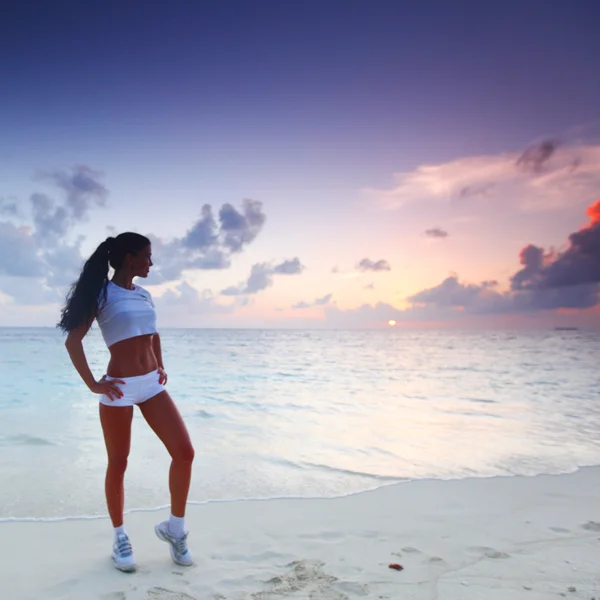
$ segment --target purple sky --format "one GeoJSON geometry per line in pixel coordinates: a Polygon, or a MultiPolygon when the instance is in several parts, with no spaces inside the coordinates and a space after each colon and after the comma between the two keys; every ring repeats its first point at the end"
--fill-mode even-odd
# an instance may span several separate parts
{"type": "Polygon", "coordinates": [[[512,277],[521,270],[520,253],[527,245],[544,248],[541,270],[566,255],[574,272],[597,257],[597,229],[585,212],[600,196],[600,5],[596,2],[362,2],[329,0],[325,2],[33,2],[4,2],[0,8],[0,289],[0,324],[54,324],[62,295],[84,259],[110,231],[130,229],[153,235],[157,270],[146,283],[158,301],[165,326],[379,326],[392,317],[400,323],[596,324],[599,280],[571,280],[562,292],[532,280],[527,289],[515,289],[512,277]],[[206,204],[211,206],[217,242],[212,246],[189,240],[206,204]],[[588,247],[573,250],[569,235],[589,225],[593,240],[588,247]],[[247,241],[234,249],[226,235],[234,221],[247,241]]]}

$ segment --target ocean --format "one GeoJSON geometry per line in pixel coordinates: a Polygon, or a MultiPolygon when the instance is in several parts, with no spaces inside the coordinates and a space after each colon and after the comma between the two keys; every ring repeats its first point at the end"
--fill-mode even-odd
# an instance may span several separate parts
{"type": "MultiPolygon", "coordinates": [[[[423,331],[391,329],[371,331],[220,330],[165,330],[161,332],[168,387],[189,428],[196,452],[189,501],[198,502],[281,497],[335,497],[425,477],[442,479],[571,472],[582,466],[600,465],[600,333],[577,331],[519,332],[423,331]]],[[[0,519],[91,517],[106,515],[103,485],[106,456],[98,416],[98,399],[86,389],[69,361],[60,331],[50,328],[0,328],[0,519]]],[[[136,410],[133,426],[132,448],[126,480],[126,510],[168,506],[168,454],[136,410]]],[[[93,373],[102,376],[109,355],[95,326],[84,343],[93,373]]]]}

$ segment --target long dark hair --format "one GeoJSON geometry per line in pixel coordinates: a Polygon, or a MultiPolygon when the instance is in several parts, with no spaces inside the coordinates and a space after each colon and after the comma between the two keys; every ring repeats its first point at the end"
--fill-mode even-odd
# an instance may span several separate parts
{"type": "Polygon", "coordinates": [[[122,267],[127,254],[135,255],[150,244],[150,240],[145,236],[132,232],[120,233],[117,237],[109,237],[100,244],[84,265],[78,280],[71,287],[66,299],[66,303],[61,312],[61,318],[58,325],[64,332],[68,332],[85,323],[92,321],[98,308],[99,301],[106,298],[106,288],[108,281],[109,265],[116,271],[122,267]]]}

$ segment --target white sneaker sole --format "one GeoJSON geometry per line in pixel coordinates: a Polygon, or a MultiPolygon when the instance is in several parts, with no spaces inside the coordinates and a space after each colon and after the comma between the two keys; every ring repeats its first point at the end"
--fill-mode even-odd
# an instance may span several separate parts
{"type": "Polygon", "coordinates": [[[123,572],[130,573],[136,571],[137,567],[135,563],[131,565],[118,565],[114,557],[111,557],[113,561],[115,568],[123,572]]]}
{"type": "Polygon", "coordinates": [[[157,537],[162,541],[163,541],[169,545],[169,548],[172,559],[178,565],[186,567],[193,566],[193,562],[186,563],[181,561],[177,560],[176,556],[175,556],[173,547],[171,543],[168,539],[164,537],[160,529],[158,524],[154,527],[157,537]]]}

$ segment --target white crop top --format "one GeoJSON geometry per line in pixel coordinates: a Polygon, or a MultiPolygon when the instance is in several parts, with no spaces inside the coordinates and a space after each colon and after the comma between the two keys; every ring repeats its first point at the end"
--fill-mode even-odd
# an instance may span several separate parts
{"type": "Polygon", "coordinates": [[[157,333],[155,308],[150,292],[139,286],[133,284],[133,289],[126,289],[109,281],[106,290],[106,300],[100,299],[96,317],[103,337],[107,347],[126,339],[138,336],[157,333]]]}

